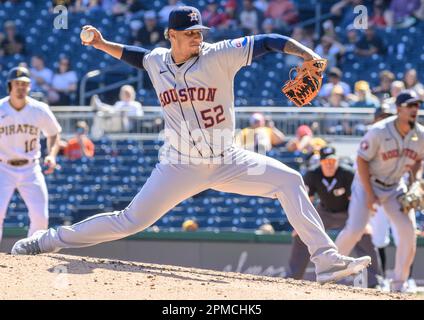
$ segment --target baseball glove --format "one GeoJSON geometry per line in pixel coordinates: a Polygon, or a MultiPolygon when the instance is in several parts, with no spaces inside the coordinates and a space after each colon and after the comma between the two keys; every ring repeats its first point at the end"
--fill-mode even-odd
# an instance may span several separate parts
{"type": "Polygon", "coordinates": [[[410,185],[407,192],[399,196],[398,200],[401,206],[401,210],[407,215],[411,209],[418,210],[424,210],[424,180],[417,180],[410,185]]]}
{"type": "Polygon", "coordinates": [[[291,70],[289,75],[290,79],[284,85],[281,90],[288,98],[290,100],[299,107],[309,104],[317,96],[322,84],[323,73],[327,65],[327,59],[315,59],[313,60],[304,61],[302,65],[291,70]],[[295,78],[291,80],[291,75],[294,70],[297,73],[295,78]]]}

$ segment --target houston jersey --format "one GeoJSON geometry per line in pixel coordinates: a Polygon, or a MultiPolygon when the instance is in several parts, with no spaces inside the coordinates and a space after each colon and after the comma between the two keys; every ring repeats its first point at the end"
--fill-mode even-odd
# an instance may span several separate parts
{"type": "Polygon", "coordinates": [[[29,159],[27,160],[37,159],[41,156],[40,147],[40,135],[41,131],[45,136],[52,136],[62,131],[61,127],[47,104],[38,101],[29,97],[27,99],[27,105],[19,111],[10,106],[9,101],[9,96],[0,100],[0,159],[4,160],[19,159],[29,159]]]}
{"type": "Polygon", "coordinates": [[[242,67],[250,64],[252,59],[253,43],[253,36],[230,40],[226,40],[212,44],[203,42],[199,56],[193,57],[179,67],[173,62],[170,49],[162,48],[156,48],[143,57],[143,66],[147,71],[155,89],[163,110],[165,125],[166,142],[171,149],[185,155],[196,157],[217,157],[232,145],[234,140],[235,122],[233,84],[235,74],[242,67]]]}
{"type": "Polygon", "coordinates": [[[424,127],[417,122],[414,128],[403,138],[399,133],[395,126],[395,121],[398,116],[393,116],[376,123],[372,126],[361,141],[358,153],[364,160],[369,161],[370,175],[387,184],[391,184],[398,183],[401,178],[411,165],[417,161],[424,158],[424,127]]]}

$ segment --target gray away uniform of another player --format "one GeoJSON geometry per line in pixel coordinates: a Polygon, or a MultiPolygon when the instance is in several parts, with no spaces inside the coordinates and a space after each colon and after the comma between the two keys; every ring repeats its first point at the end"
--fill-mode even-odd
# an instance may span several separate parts
{"type": "Polygon", "coordinates": [[[143,230],[151,225],[180,202],[202,191],[210,188],[221,191],[276,198],[280,201],[290,222],[308,247],[312,260],[315,264],[317,273],[329,269],[337,258],[337,250],[335,245],[325,232],[321,219],[309,199],[301,175],[277,160],[255,153],[234,147],[233,142],[235,122],[233,88],[233,78],[240,68],[251,63],[253,46],[253,37],[245,37],[240,39],[222,41],[214,44],[203,43],[200,55],[192,58],[180,67],[173,64],[169,49],[157,48],[145,55],[143,65],[148,72],[163,108],[165,127],[182,141],[167,141],[160,161],[141,190],[124,211],[100,214],[73,225],[51,229],[41,237],[39,242],[42,252],[58,250],[62,248],[91,246],[98,243],[119,239],[143,230]],[[170,159],[180,155],[191,156],[195,159],[211,158],[220,161],[197,164],[189,163],[171,163],[170,159]],[[207,135],[213,136],[212,129],[226,130],[230,136],[222,143],[210,139],[207,135]],[[259,169],[255,174],[249,174],[249,169],[259,169]]]}
{"type": "MultiPolygon", "coordinates": [[[[403,139],[395,127],[396,115],[374,124],[361,141],[358,153],[360,157],[369,162],[369,168],[373,190],[380,201],[384,210],[399,236],[399,241],[396,253],[394,280],[399,281],[406,281],[408,277],[410,268],[414,258],[416,246],[416,230],[415,213],[412,209],[407,215],[401,211],[397,197],[405,191],[407,187],[402,177],[408,169],[412,165],[418,160],[424,158],[424,127],[417,123],[414,129],[409,132],[403,139]]],[[[345,227],[338,237],[336,242],[341,254],[348,254],[362,235],[371,213],[368,209],[366,203],[367,195],[356,173],[352,186],[352,195],[349,208],[349,217],[345,227]]]]}

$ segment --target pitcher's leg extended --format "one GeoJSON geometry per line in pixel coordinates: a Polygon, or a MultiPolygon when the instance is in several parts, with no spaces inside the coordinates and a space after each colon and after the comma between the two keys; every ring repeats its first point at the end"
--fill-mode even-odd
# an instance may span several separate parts
{"type": "Polygon", "coordinates": [[[344,259],[337,252],[336,246],[326,233],[320,217],[310,201],[301,174],[276,160],[265,156],[244,150],[237,150],[235,155],[236,163],[222,166],[219,182],[211,188],[218,190],[242,194],[278,198],[291,224],[308,248],[312,261],[316,265],[317,280],[321,282],[336,280],[336,278],[345,276],[350,271],[358,272],[369,264],[369,256],[362,260],[357,260],[350,258],[341,263],[340,259],[344,259]],[[257,165],[264,166],[261,170],[246,170],[257,165]],[[336,270],[335,265],[341,266],[344,262],[345,267],[339,267],[344,270],[336,270]],[[327,270],[328,274],[321,277],[327,270]]]}
{"type": "Polygon", "coordinates": [[[12,254],[34,254],[45,252],[53,252],[65,248],[85,247],[122,238],[143,230],[151,225],[181,201],[207,188],[208,181],[207,177],[208,171],[204,168],[182,165],[158,164],[141,190],[124,210],[120,211],[99,214],[88,218],[71,226],[63,226],[56,229],[50,229],[41,235],[36,234],[32,237],[18,241],[12,249],[12,254]],[[186,182],[185,186],[181,187],[182,180],[186,182]],[[36,240],[34,245],[32,238],[36,240]]]}

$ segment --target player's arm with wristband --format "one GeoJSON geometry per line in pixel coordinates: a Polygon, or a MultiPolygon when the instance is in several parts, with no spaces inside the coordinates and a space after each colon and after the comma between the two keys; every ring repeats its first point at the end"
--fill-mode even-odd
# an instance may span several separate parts
{"type": "Polygon", "coordinates": [[[267,53],[274,52],[280,52],[294,55],[302,58],[305,60],[320,59],[322,58],[311,49],[307,47],[295,40],[289,37],[277,34],[261,34],[259,35],[255,35],[254,38],[253,59],[267,53]]]}
{"type": "Polygon", "coordinates": [[[102,51],[112,56],[117,59],[121,60],[139,69],[143,69],[143,59],[144,55],[150,52],[149,50],[139,47],[121,44],[105,40],[101,34],[99,30],[92,26],[84,26],[83,29],[94,32],[94,39],[90,42],[82,42],[82,44],[88,46],[92,46],[97,49],[102,51]]]}

